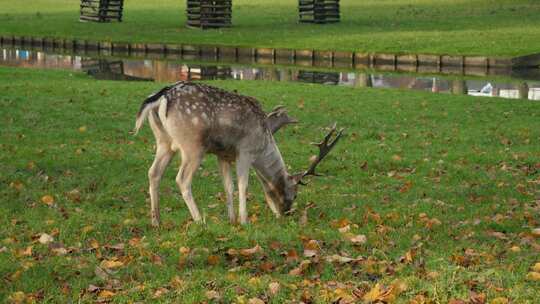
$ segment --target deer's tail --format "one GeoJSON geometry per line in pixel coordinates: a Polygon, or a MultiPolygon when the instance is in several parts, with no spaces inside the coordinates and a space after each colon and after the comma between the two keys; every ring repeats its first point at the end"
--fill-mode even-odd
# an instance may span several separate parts
{"type": "Polygon", "coordinates": [[[135,136],[144,123],[149,114],[152,110],[160,105],[160,101],[163,96],[171,87],[165,87],[159,91],[149,96],[142,104],[137,114],[134,132],[135,136]]]}

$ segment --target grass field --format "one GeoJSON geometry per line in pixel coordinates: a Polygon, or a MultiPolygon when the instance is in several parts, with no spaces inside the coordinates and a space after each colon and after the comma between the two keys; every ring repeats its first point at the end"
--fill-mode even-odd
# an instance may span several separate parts
{"type": "Polygon", "coordinates": [[[142,0],[131,0],[125,2],[125,19],[123,23],[99,24],[78,22],[79,0],[35,0],[30,2],[4,1],[0,15],[0,34],[25,35],[133,42],[174,42],[286,48],[333,50],[345,50],[379,52],[484,55],[500,55],[511,56],[537,53],[540,47],[540,2],[533,0],[447,0],[443,1],[425,0],[342,0],[342,23],[326,25],[297,24],[297,0],[234,0],[233,27],[229,29],[204,31],[185,28],[185,1],[173,0],[146,1],[142,0]]]}
{"type": "Polygon", "coordinates": [[[464,303],[536,303],[540,284],[533,268],[539,259],[540,243],[531,232],[540,222],[540,103],[523,100],[507,100],[392,90],[381,90],[284,83],[217,81],[212,84],[259,98],[266,110],[283,103],[302,123],[279,132],[277,140],[285,160],[295,172],[307,165],[308,156],[315,151],[307,143],[319,138],[331,121],[347,128],[347,136],[320,169],[327,175],[302,188],[293,215],[276,220],[263,202],[263,194],[255,179],[251,178],[249,209],[252,224],[242,227],[228,224],[223,192],[214,157],[208,156],[194,181],[194,195],[207,220],[205,225],[192,224],[174,182],[176,168],[169,168],[162,184],[162,229],[150,228],[146,172],[153,158],[153,139],[147,126],[136,138],[129,134],[141,100],[164,84],[156,83],[95,81],[84,75],[70,72],[0,68],[0,106],[2,110],[0,140],[0,265],[1,281],[0,298],[19,303],[39,299],[49,303],[110,301],[120,303],[160,301],[182,303],[207,301],[214,302],[262,303],[313,302],[318,303],[385,300],[390,303],[447,303],[451,300],[471,301],[464,303]]]}

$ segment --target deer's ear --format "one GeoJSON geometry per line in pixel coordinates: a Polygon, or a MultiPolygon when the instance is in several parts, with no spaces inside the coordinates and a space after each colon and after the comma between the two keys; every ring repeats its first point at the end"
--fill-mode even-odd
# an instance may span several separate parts
{"type": "Polygon", "coordinates": [[[272,133],[273,134],[279,130],[279,129],[288,124],[298,123],[298,120],[289,116],[288,116],[286,108],[282,105],[278,105],[271,112],[267,114],[266,121],[269,128],[272,133]]]}

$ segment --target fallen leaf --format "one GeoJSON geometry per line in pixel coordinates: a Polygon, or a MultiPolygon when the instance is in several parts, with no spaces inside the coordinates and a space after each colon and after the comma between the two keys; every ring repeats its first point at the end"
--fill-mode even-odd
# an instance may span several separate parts
{"type": "Polygon", "coordinates": [[[8,302],[11,303],[17,304],[21,304],[26,302],[27,297],[25,293],[21,291],[19,291],[12,293],[8,298],[8,302]]]}
{"type": "Polygon", "coordinates": [[[280,288],[280,284],[277,282],[271,282],[269,285],[269,291],[271,295],[275,295],[279,292],[280,288]]]}
{"type": "Polygon", "coordinates": [[[248,300],[248,304],[265,304],[265,302],[264,301],[260,299],[255,297],[256,298],[251,298],[248,300]]]}
{"type": "Polygon", "coordinates": [[[263,251],[262,247],[258,245],[257,245],[253,247],[248,249],[242,249],[238,252],[242,255],[245,256],[250,256],[258,253],[262,253],[263,251]]]}
{"type": "Polygon", "coordinates": [[[44,244],[48,244],[54,241],[54,239],[51,235],[44,233],[42,233],[39,239],[39,243],[44,244]]]}
{"type": "Polygon", "coordinates": [[[335,263],[344,264],[353,262],[357,262],[363,260],[361,257],[357,258],[353,258],[342,256],[335,254],[327,257],[326,256],[326,261],[330,263],[335,263]]]}
{"type": "Polygon", "coordinates": [[[527,280],[532,281],[540,281],[540,273],[538,272],[529,272],[526,277],[527,280]]]}
{"type": "Polygon", "coordinates": [[[207,257],[208,264],[213,266],[218,264],[220,260],[220,257],[216,255],[211,255],[207,257]]]}
{"type": "Polygon", "coordinates": [[[169,290],[167,288],[161,287],[159,288],[154,292],[153,297],[155,299],[159,298],[163,295],[169,292],[169,290]]]}
{"type": "Polygon", "coordinates": [[[47,204],[45,205],[51,206],[54,202],[54,197],[50,195],[44,195],[41,199],[42,203],[47,204]]]}
{"type": "Polygon", "coordinates": [[[98,297],[103,298],[110,298],[114,296],[115,296],[116,293],[112,291],[108,290],[102,290],[98,293],[98,297]]]}
{"type": "Polygon", "coordinates": [[[492,299],[490,302],[490,304],[508,304],[509,302],[509,300],[507,298],[503,297],[499,297],[492,299]]]}
{"type": "Polygon", "coordinates": [[[361,245],[366,243],[367,241],[367,237],[365,235],[361,234],[354,236],[348,239],[354,244],[361,245]]]}
{"type": "Polygon", "coordinates": [[[296,276],[300,275],[308,268],[311,263],[311,261],[309,260],[303,260],[298,267],[297,267],[293,269],[289,272],[289,275],[296,276]]]}
{"type": "Polygon", "coordinates": [[[219,300],[221,297],[219,293],[216,291],[214,290],[210,290],[206,292],[206,297],[210,300],[219,300]]]}
{"type": "Polygon", "coordinates": [[[102,268],[111,269],[122,267],[124,264],[123,262],[116,260],[104,260],[100,263],[100,267],[102,268]]]}
{"type": "Polygon", "coordinates": [[[385,298],[389,295],[390,295],[391,290],[388,289],[383,287],[380,283],[377,283],[372,289],[363,296],[364,301],[369,303],[386,302],[385,298]]]}
{"type": "Polygon", "coordinates": [[[94,274],[101,279],[105,281],[109,280],[110,278],[109,274],[103,270],[103,269],[98,266],[96,266],[95,269],[94,274]]]}
{"type": "Polygon", "coordinates": [[[540,274],[540,262],[538,263],[537,263],[532,267],[532,271],[537,272],[539,272],[540,274]]]}

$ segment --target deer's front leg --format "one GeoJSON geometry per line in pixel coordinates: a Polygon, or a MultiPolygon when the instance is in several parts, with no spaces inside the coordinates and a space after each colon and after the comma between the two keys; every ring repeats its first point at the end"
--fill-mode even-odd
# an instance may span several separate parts
{"type": "Polygon", "coordinates": [[[221,173],[226,194],[227,206],[228,214],[230,222],[233,223],[236,221],[236,217],[233,202],[234,187],[231,172],[231,166],[230,162],[222,159],[218,159],[221,173]]]}
{"type": "Polygon", "coordinates": [[[241,224],[246,224],[248,221],[247,205],[246,199],[247,201],[247,190],[249,178],[249,171],[251,164],[250,159],[246,156],[240,155],[237,160],[237,177],[238,181],[239,203],[239,216],[241,224]]]}
{"type": "Polygon", "coordinates": [[[178,174],[176,180],[182,194],[184,200],[189,210],[192,217],[195,222],[201,222],[202,219],[197,206],[193,198],[192,193],[191,186],[193,177],[200,164],[202,157],[202,151],[193,149],[194,150],[186,151],[182,150],[182,163],[178,174]]]}
{"type": "Polygon", "coordinates": [[[173,153],[168,145],[164,144],[158,144],[156,151],[155,159],[153,163],[148,172],[149,184],[149,189],[151,205],[151,219],[153,227],[158,227],[160,222],[159,199],[159,185],[163,174],[172,157],[173,153]]]}

